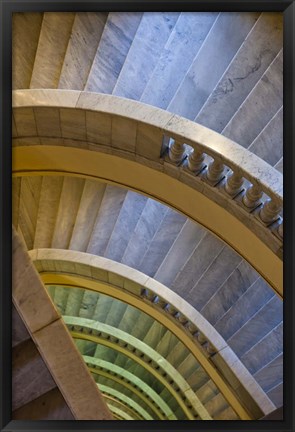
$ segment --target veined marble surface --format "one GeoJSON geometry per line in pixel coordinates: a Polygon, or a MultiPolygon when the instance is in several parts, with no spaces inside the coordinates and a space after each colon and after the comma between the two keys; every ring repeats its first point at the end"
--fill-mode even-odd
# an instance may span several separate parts
{"type": "Polygon", "coordinates": [[[76,13],[71,34],[65,55],[61,72],[59,79],[58,88],[69,89],[83,90],[87,81],[94,57],[95,57],[99,42],[104,29],[108,14],[105,12],[79,12],[76,13]]]}
{"type": "Polygon", "coordinates": [[[161,55],[147,84],[141,97],[141,101],[164,109],[168,106],[173,96],[202,45],[211,28],[218,16],[216,12],[208,13],[200,12],[192,13],[182,12],[179,17],[170,36],[163,49],[161,55]]]}
{"type": "Polygon", "coordinates": [[[264,12],[260,16],[233,59],[214,90],[194,120],[216,131],[221,132],[251,91],[278,53],[282,45],[282,14],[264,12]]]}
{"type": "Polygon", "coordinates": [[[248,147],[281,107],[283,102],[283,82],[282,78],[283,68],[283,52],[281,50],[273,61],[260,80],[256,85],[249,96],[244,102],[227,125],[222,132],[223,135],[237,142],[244,147],[248,147]]]}
{"type": "Polygon", "coordinates": [[[140,99],[143,91],[149,79],[165,45],[179,16],[178,12],[145,12],[142,18],[123,66],[121,70],[117,81],[112,93],[117,96],[121,96],[133,99],[140,99]]]}
{"type": "Polygon", "coordinates": [[[105,93],[111,93],[115,85],[136,32],[142,16],[142,12],[125,12],[121,13],[115,12],[111,12],[108,16],[94,60],[84,90],[89,91],[93,91],[105,93]]]}
{"type": "Polygon", "coordinates": [[[71,12],[67,13],[61,12],[45,12],[43,18],[39,41],[30,84],[30,88],[57,88],[61,70],[63,63],[75,16],[75,14],[71,12]]]}
{"type": "Polygon", "coordinates": [[[168,110],[192,120],[194,119],[219,81],[225,70],[254,24],[260,13],[249,13],[245,16],[241,13],[231,13],[220,14],[197,55],[169,105],[168,110]],[[231,36],[235,33],[235,37],[231,36]],[[221,51],[223,55],[219,55],[221,51]]]}
{"type": "Polygon", "coordinates": [[[29,88],[36,53],[43,16],[43,14],[38,12],[27,13],[13,13],[12,16],[12,89],[20,89],[29,88]]]}

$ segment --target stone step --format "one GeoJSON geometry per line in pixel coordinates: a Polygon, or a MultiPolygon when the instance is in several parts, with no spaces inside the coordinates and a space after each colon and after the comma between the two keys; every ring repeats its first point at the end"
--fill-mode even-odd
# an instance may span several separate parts
{"type": "Polygon", "coordinates": [[[221,411],[218,411],[214,416],[214,420],[240,420],[240,418],[238,416],[230,406],[228,406],[228,407],[221,411]]]}
{"type": "Polygon", "coordinates": [[[99,297],[99,294],[95,292],[89,290],[85,290],[83,296],[79,312],[79,317],[88,319],[92,319],[96,308],[99,297]]]}
{"type": "Polygon", "coordinates": [[[82,290],[78,288],[71,288],[70,291],[67,301],[66,307],[65,310],[65,315],[68,316],[79,316],[79,313],[84,294],[83,290],[82,290]]]}
{"type": "Polygon", "coordinates": [[[283,301],[276,296],[275,296],[265,303],[259,311],[231,337],[228,342],[236,354],[240,357],[248,351],[264,337],[283,320],[283,301]]]}
{"type": "Polygon", "coordinates": [[[175,336],[168,333],[167,334],[169,337],[169,343],[167,343],[168,349],[169,347],[169,351],[170,352],[166,353],[166,359],[177,368],[187,356],[190,352],[184,347],[183,343],[178,340],[175,336]]]}
{"type": "Polygon", "coordinates": [[[77,12],[75,16],[71,34],[65,55],[64,61],[59,79],[58,88],[62,89],[83,90],[87,80],[98,46],[108,15],[106,12],[77,12]]]}
{"type": "Polygon", "coordinates": [[[105,250],[104,255],[107,258],[120,262],[123,256],[131,236],[143,211],[148,198],[142,195],[140,195],[131,191],[128,191],[125,198],[112,232],[105,250]]]}
{"type": "Polygon", "coordinates": [[[152,277],[154,276],[163,261],[184,224],[186,220],[186,217],[167,207],[167,212],[158,227],[156,232],[143,256],[139,265],[138,270],[152,277]]]}
{"type": "Polygon", "coordinates": [[[208,382],[208,376],[207,374],[202,367],[199,366],[187,379],[187,381],[190,386],[194,392],[198,392],[196,391],[202,387],[202,386],[208,382]]]}
{"type": "Polygon", "coordinates": [[[242,361],[250,372],[251,374],[255,374],[261,367],[267,364],[278,356],[282,353],[283,339],[283,324],[282,321],[279,325],[274,328],[248,351],[240,357],[242,361]]]}
{"type": "Polygon", "coordinates": [[[280,108],[255,139],[249,147],[249,151],[255,154],[273,166],[275,166],[282,159],[283,155],[283,107],[281,106],[280,108]]]}
{"type": "Polygon", "coordinates": [[[43,18],[41,30],[34,65],[30,84],[30,88],[57,88],[62,67],[72,29],[75,16],[75,13],[69,12],[45,12],[43,18]]]}
{"type": "Polygon", "coordinates": [[[122,263],[136,269],[139,269],[139,265],[148,249],[152,241],[159,226],[162,222],[167,212],[167,207],[152,199],[147,199],[145,206],[134,230],[131,236],[120,263],[122,263]]]}
{"type": "Polygon", "coordinates": [[[225,127],[222,134],[243,146],[247,149],[281,107],[283,102],[283,54],[281,50],[270,65],[259,81],[255,86],[252,91],[225,127]]]}
{"type": "Polygon", "coordinates": [[[105,191],[97,216],[93,231],[91,235],[87,249],[87,253],[91,253],[95,255],[103,256],[112,232],[121,209],[123,203],[127,193],[127,190],[110,185],[107,185],[105,191]]]}
{"type": "Polygon", "coordinates": [[[108,16],[94,59],[84,90],[87,91],[107,93],[111,94],[115,85],[135,35],[142,16],[142,12],[111,12],[108,16]]]}
{"type": "Polygon", "coordinates": [[[166,331],[167,331],[165,327],[161,325],[158,321],[154,321],[153,323],[147,331],[142,341],[151,347],[151,348],[156,349],[157,346],[160,339],[165,335],[166,331]]]}
{"type": "Polygon", "coordinates": [[[232,274],[240,263],[242,262],[242,258],[234,251],[230,247],[224,246],[212,262],[204,272],[192,289],[188,292],[187,297],[188,301],[198,310],[201,310],[204,306],[213,301],[219,290],[232,274]]]}
{"type": "Polygon", "coordinates": [[[188,70],[194,58],[198,52],[218,15],[216,12],[198,12],[191,14],[185,12],[180,14],[172,32],[163,49],[161,55],[147,84],[141,97],[141,101],[163,109],[166,109],[173,97],[177,89],[188,70]]]}
{"type": "Polygon", "coordinates": [[[85,252],[89,243],[90,238],[105,191],[106,185],[92,180],[85,180],[84,187],[79,206],[71,239],[69,246],[69,249],[85,252]]]}
{"type": "Polygon", "coordinates": [[[50,248],[58,210],[59,204],[63,183],[64,178],[60,176],[53,177],[49,176],[44,176],[42,179],[41,193],[40,195],[38,212],[36,228],[34,242],[34,249],[41,248],[50,248]]]}
{"type": "Polygon", "coordinates": [[[267,395],[277,407],[279,407],[283,406],[283,382],[276,386],[267,393],[267,395]]]}
{"type": "Polygon", "coordinates": [[[69,288],[60,286],[56,286],[55,289],[53,301],[60,314],[64,315],[67,306],[68,298],[70,292],[69,288]]]}
{"type": "Polygon", "coordinates": [[[276,169],[283,174],[283,156],[277,163],[275,166],[276,169]]]}
{"type": "Polygon", "coordinates": [[[221,393],[218,393],[217,395],[212,398],[206,403],[204,405],[207,410],[209,413],[214,419],[226,409],[228,408],[228,405],[221,393]]]}
{"type": "Polygon", "coordinates": [[[182,267],[179,270],[174,280],[171,285],[171,289],[173,290],[186,299],[188,294],[195,285],[206,270],[213,262],[216,257],[223,247],[223,243],[216,237],[209,233],[206,233],[205,235],[196,246],[193,252],[182,267]]]}
{"type": "Polygon", "coordinates": [[[283,374],[283,354],[281,353],[274,359],[269,363],[255,373],[254,377],[266,393],[272,389],[280,384],[283,374]]]}
{"type": "Polygon", "coordinates": [[[84,186],[85,180],[77,177],[65,177],[63,183],[56,220],[55,226],[52,239],[51,247],[56,248],[67,249],[69,246],[74,227],[79,206],[84,186]]]}
{"type": "Polygon", "coordinates": [[[258,278],[238,299],[232,306],[230,306],[223,316],[214,324],[215,329],[227,340],[236,332],[270,299],[275,296],[274,292],[262,278],[258,278]]]}
{"type": "Polygon", "coordinates": [[[192,120],[194,120],[203,106],[207,99],[211,94],[233,58],[255,23],[259,16],[259,13],[238,13],[226,12],[219,15],[206,38],[187,73],[182,81],[168,107],[168,110],[192,120]]]}
{"type": "Polygon", "coordinates": [[[250,93],[270,64],[275,58],[282,46],[282,14],[264,12],[259,17],[225,72],[199,113],[195,119],[195,121],[220,133],[233,116],[245,99],[250,93]]]}
{"type": "Polygon", "coordinates": [[[29,88],[32,73],[39,39],[43,16],[43,13],[37,12],[32,13],[28,12],[24,13],[13,13],[12,18],[12,89],[24,89],[29,88]]]}
{"type": "Polygon", "coordinates": [[[143,15],[119,76],[113,91],[113,95],[139,100],[147,83],[149,80],[160,56],[179,16],[179,12],[145,12],[143,15]]]}
{"type": "Polygon", "coordinates": [[[38,209],[41,190],[42,180],[42,176],[34,176],[30,177],[21,177],[20,195],[19,208],[19,213],[18,224],[21,230],[27,246],[28,250],[33,249],[34,240],[38,214],[38,209]]]}
{"type": "Polygon", "coordinates": [[[18,409],[12,412],[12,420],[43,420],[75,420],[73,415],[61,393],[57,386],[53,389],[18,409]]]}
{"type": "Polygon", "coordinates": [[[30,339],[30,335],[27,329],[15,307],[12,304],[12,348],[13,348],[17,346],[23,342],[28,340],[30,339]]]}
{"type": "Polygon", "coordinates": [[[31,339],[29,339],[12,349],[12,409],[13,411],[21,407],[55,387],[56,385],[41,356],[34,343],[31,339]]]}
{"type": "Polygon", "coordinates": [[[197,396],[203,404],[207,403],[208,402],[215,396],[219,393],[219,390],[218,389],[211,379],[210,379],[195,392],[197,396]]]}
{"type": "Polygon", "coordinates": [[[199,366],[194,356],[190,353],[189,353],[185,359],[181,362],[177,368],[178,372],[182,375],[184,379],[188,379],[196,370],[199,366]]]}
{"type": "Polygon", "coordinates": [[[187,220],[180,231],[154,276],[155,279],[169,287],[176,277],[178,272],[185,264],[196,247],[196,246],[206,234],[205,230],[200,226],[189,220],[187,220]]]}
{"type": "MultiPolygon", "coordinates": [[[[241,260],[239,264],[233,270],[223,282],[218,286],[217,284],[215,292],[213,292],[211,287],[212,296],[206,302],[193,303],[200,311],[204,316],[214,326],[222,317],[251,286],[259,277],[258,273],[244,260],[241,260]]],[[[222,258],[221,253],[219,258],[222,258]]],[[[212,282],[214,285],[214,278],[212,282]]],[[[218,262],[220,265],[219,259],[218,262]]],[[[203,290],[202,288],[201,295],[203,290]]],[[[203,287],[202,283],[201,287],[203,287]]]]}

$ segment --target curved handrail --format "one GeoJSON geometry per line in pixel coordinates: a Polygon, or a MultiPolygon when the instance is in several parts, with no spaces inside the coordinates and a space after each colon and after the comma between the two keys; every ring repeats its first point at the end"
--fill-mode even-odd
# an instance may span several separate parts
{"type": "MultiPolygon", "coordinates": [[[[108,283],[109,278],[108,274],[114,273],[122,279],[133,283],[119,283],[117,288],[138,298],[142,301],[149,303],[155,308],[163,313],[181,327],[184,333],[188,333],[191,339],[192,336],[201,357],[205,359],[204,355],[206,351],[206,361],[212,362],[215,368],[220,369],[221,364],[221,372],[238,380],[263,413],[271,412],[273,405],[261,388],[222,337],[206,319],[195,309],[177,294],[167,287],[142,273],[125,265],[104,258],[81,252],[57,249],[36,249],[28,252],[36,267],[40,267],[42,279],[46,283],[42,274],[56,272],[55,261],[59,262],[59,271],[61,272],[64,264],[66,269],[64,273],[68,273],[70,262],[73,269],[72,274],[78,274],[82,277],[87,278],[92,274],[92,280],[98,277],[102,278],[101,282],[108,283]],[[99,274],[90,270],[97,268],[101,270],[99,274]]],[[[206,364],[201,363],[205,370],[206,364]]],[[[201,358],[197,360],[202,362],[201,358]]]]}
{"type": "MultiPolygon", "coordinates": [[[[283,221],[281,212],[283,204],[283,189],[282,174],[261,159],[227,138],[205,127],[178,116],[142,103],[108,95],[66,90],[18,90],[13,92],[13,130],[14,144],[21,150],[34,145],[41,146],[46,158],[62,147],[70,150],[85,149],[100,153],[101,157],[109,155],[131,160],[177,179],[185,185],[191,187],[212,203],[216,204],[231,217],[243,224],[273,255],[277,267],[281,265],[283,245],[283,221]],[[46,153],[45,148],[50,150],[53,145],[52,152],[46,153]]],[[[267,277],[265,259],[259,259],[259,265],[255,266],[253,251],[245,253],[242,247],[250,248],[246,240],[236,240],[231,233],[229,242],[218,230],[216,234],[225,240],[247,259],[266,279],[280,296],[282,296],[282,282],[277,270],[267,277]]]]}

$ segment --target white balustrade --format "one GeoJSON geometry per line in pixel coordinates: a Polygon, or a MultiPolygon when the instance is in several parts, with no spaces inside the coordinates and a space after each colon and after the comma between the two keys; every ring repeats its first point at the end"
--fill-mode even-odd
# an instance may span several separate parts
{"type": "Polygon", "coordinates": [[[205,154],[201,151],[194,149],[191,153],[188,158],[188,167],[192,172],[196,173],[200,171],[201,171],[204,166],[204,162],[205,154]]]}
{"type": "Polygon", "coordinates": [[[170,144],[169,151],[169,157],[171,161],[175,163],[179,163],[183,160],[185,153],[185,147],[183,143],[176,140],[172,140],[174,141],[170,144]]]}
{"type": "Polygon", "coordinates": [[[267,224],[271,224],[273,222],[278,219],[280,211],[281,211],[281,205],[277,202],[273,200],[269,199],[267,200],[266,200],[259,214],[260,217],[263,222],[267,224]]]}
{"type": "Polygon", "coordinates": [[[236,195],[242,190],[242,186],[244,181],[243,177],[238,173],[237,172],[233,172],[227,179],[225,186],[225,189],[228,194],[233,197],[234,196],[236,195]]]}
{"type": "Polygon", "coordinates": [[[217,159],[216,159],[209,165],[207,173],[207,179],[211,182],[216,183],[220,181],[223,175],[224,167],[223,163],[222,163],[217,159]]]}
{"type": "Polygon", "coordinates": [[[263,193],[260,187],[255,185],[252,185],[251,187],[247,189],[246,193],[243,198],[243,202],[246,207],[250,209],[253,209],[257,207],[260,203],[261,198],[263,193]]]}

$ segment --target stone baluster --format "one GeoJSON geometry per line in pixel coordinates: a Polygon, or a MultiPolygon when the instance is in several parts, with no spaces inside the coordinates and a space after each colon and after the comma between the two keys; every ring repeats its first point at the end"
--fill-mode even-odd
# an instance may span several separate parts
{"type": "Polygon", "coordinates": [[[215,183],[219,182],[219,180],[221,180],[224,169],[224,165],[217,159],[216,159],[209,165],[207,173],[207,179],[212,182],[215,183]]]}
{"type": "Polygon", "coordinates": [[[267,224],[271,224],[273,222],[278,219],[280,211],[281,211],[281,207],[280,203],[275,200],[269,199],[267,200],[266,200],[261,210],[260,211],[259,215],[262,221],[267,224]]]}
{"type": "Polygon", "coordinates": [[[173,141],[169,148],[169,157],[172,162],[176,163],[180,163],[184,157],[185,149],[185,148],[184,144],[178,141],[174,140],[173,141]]]}
{"type": "Polygon", "coordinates": [[[280,237],[283,239],[283,223],[282,221],[278,228],[278,232],[280,237]]]}
{"type": "Polygon", "coordinates": [[[244,180],[242,176],[238,173],[237,172],[233,172],[227,179],[225,186],[225,189],[227,193],[231,196],[235,196],[236,195],[241,191],[244,180]]]}
{"type": "Polygon", "coordinates": [[[197,151],[195,148],[189,156],[188,161],[188,168],[193,172],[199,172],[204,167],[204,163],[203,163],[205,156],[205,154],[201,152],[203,151],[197,151]]]}
{"type": "Polygon", "coordinates": [[[261,188],[255,185],[253,185],[247,189],[246,193],[243,198],[243,202],[246,207],[250,209],[253,209],[260,204],[260,200],[262,196],[263,192],[262,192],[261,188]]]}

